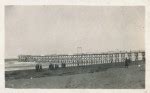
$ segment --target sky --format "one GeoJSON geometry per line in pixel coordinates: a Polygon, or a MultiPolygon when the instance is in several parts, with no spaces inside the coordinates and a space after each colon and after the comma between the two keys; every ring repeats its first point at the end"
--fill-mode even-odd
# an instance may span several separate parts
{"type": "Polygon", "coordinates": [[[39,55],[62,54],[72,54],[77,53],[77,47],[82,47],[82,53],[96,53],[108,51],[127,50],[144,50],[145,48],[144,36],[145,32],[145,8],[142,6],[76,6],[68,5],[64,6],[58,5],[54,5],[44,6],[46,5],[38,6],[14,6],[10,5],[5,7],[5,58],[12,58],[16,57],[21,54],[26,55],[39,55]]]}

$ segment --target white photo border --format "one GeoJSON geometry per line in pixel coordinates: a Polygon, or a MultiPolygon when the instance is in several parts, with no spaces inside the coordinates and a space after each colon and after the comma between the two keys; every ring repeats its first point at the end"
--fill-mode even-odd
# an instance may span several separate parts
{"type": "Polygon", "coordinates": [[[1,93],[40,93],[46,93],[50,92],[57,93],[101,93],[134,93],[132,92],[139,93],[148,93],[150,92],[149,87],[150,89],[150,78],[149,80],[150,74],[150,62],[149,64],[150,58],[150,40],[149,42],[150,36],[149,38],[150,34],[150,2],[147,0],[2,0],[4,1],[0,1],[0,78],[1,82],[0,83],[0,87],[1,93]],[[4,79],[5,73],[5,66],[4,62],[5,48],[5,14],[4,16],[5,12],[4,9],[6,5],[80,5],[99,6],[145,6],[145,42],[146,60],[146,70],[145,89],[13,89],[5,88],[5,77],[4,79]]]}

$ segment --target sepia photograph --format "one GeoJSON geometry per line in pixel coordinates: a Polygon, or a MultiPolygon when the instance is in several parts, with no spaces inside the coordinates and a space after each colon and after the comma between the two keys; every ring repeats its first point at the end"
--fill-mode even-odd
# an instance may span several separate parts
{"type": "Polygon", "coordinates": [[[145,49],[145,6],[100,6],[78,5],[6,5],[4,10],[5,12],[5,69],[5,88],[18,89],[77,89],[145,89],[145,81],[146,83],[145,74],[146,70],[145,69],[146,62],[145,49]]]}

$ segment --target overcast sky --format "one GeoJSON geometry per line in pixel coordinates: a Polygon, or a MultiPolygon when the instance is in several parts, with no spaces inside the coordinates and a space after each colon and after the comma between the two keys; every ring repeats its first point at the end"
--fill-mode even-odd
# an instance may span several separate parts
{"type": "Polygon", "coordinates": [[[5,54],[6,58],[16,57],[20,54],[46,55],[49,54],[70,54],[77,53],[77,47],[82,47],[82,52],[86,53],[87,52],[100,52],[105,51],[126,50],[135,50],[144,49],[144,25],[145,11],[144,7],[126,7],[96,6],[6,6],[5,9],[5,54]]]}

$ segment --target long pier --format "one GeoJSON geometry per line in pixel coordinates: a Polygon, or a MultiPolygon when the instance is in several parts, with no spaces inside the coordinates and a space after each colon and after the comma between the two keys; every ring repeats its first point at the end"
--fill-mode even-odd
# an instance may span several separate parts
{"type": "Polygon", "coordinates": [[[66,64],[67,67],[74,66],[84,66],[89,65],[98,64],[113,63],[124,62],[126,58],[131,60],[132,61],[136,61],[134,62],[142,60],[145,61],[145,51],[121,51],[119,52],[113,52],[99,53],[83,54],[66,55],[46,55],[42,56],[38,55],[19,55],[18,57],[18,61],[21,62],[35,62],[40,63],[38,62],[43,63],[48,62],[54,64],[58,64],[60,67],[62,63],[66,64]]]}

